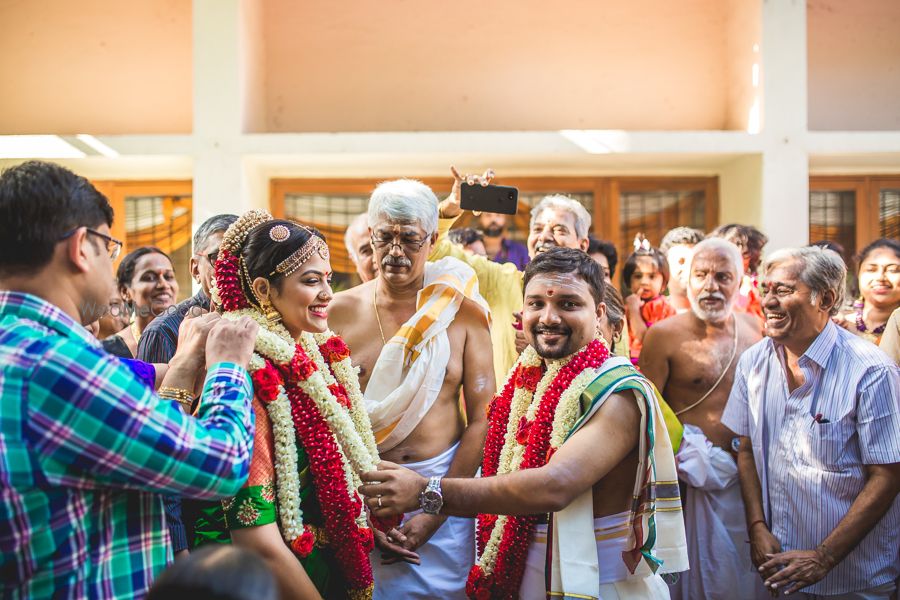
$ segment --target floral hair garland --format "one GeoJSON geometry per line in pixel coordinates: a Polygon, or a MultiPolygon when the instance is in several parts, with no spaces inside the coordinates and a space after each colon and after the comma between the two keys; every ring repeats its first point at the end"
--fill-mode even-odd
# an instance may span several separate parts
{"type": "MultiPolygon", "coordinates": [[[[584,349],[567,359],[547,361],[546,370],[540,357],[530,345],[519,358],[500,394],[495,397],[488,410],[489,424],[485,445],[482,472],[484,477],[544,466],[564,441],[580,414],[580,397],[585,388],[596,378],[600,367],[609,357],[609,350],[598,340],[593,340],[584,349]]],[[[470,572],[466,588],[469,597],[481,600],[496,598],[517,598],[523,575],[527,550],[537,521],[537,516],[512,516],[483,514],[478,516],[476,541],[480,558],[470,572]]]]}
{"type": "MultiPolygon", "coordinates": [[[[308,556],[315,544],[330,545],[348,583],[350,598],[372,598],[373,580],[368,555],[373,546],[373,535],[368,526],[364,505],[357,492],[360,472],[375,470],[379,458],[358,382],[357,369],[352,366],[349,350],[343,340],[330,331],[320,334],[303,333],[297,344],[283,325],[270,323],[264,314],[248,303],[240,284],[240,249],[250,229],[272,218],[266,211],[249,211],[225,233],[216,266],[213,300],[224,309],[224,318],[235,320],[247,315],[260,325],[250,368],[255,395],[263,402],[272,423],[275,455],[276,495],[282,535],[290,548],[301,557],[308,556]],[[321,530],[304,524],[300,501],[297,447],[298,441],[306,451],[324,523],[321,530]]],[[[379,527],[388,528],[400,522],[376,522],[379,527]]]]}

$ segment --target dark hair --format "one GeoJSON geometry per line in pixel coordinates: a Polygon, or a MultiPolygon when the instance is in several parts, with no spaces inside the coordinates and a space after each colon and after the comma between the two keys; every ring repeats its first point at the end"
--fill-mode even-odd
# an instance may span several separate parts
{"type": "MultiPolygon", "coordinates": [[[[619,325],[623,323],[625,319],[625,310],[624,301],[618,289],[613,286],[606,286],[604,301],[606,305],[606,312],[607,320],[614,329],[618,329],[619,325]]],[[[615,352],[616,343],[615,339],[608,340],[611,352],[615,352]]]]}
{"type": "Polygon", "coordinates": [[[900,242],[894,238],[879,238],[869,244],[861,250],[856,259],[856,266],[857,276],[863,263],[874,250],[881,249],[886,249],[890,250],[900,259],[900,242]]]}
{"type": "Polygon", "coordinates": [[[758,270],[760,263],[763,248],[768,242],[768,237],[753,226],[732,223],[730,224],[722,225],[713,230],[708,237],[718,237],[723,238],[736,237],[742,240],[749,255],[748,268],[749,272],[754,273],[758,270]]]}
{"type": "Polygon", "coordinates": [[[676,245],[695,245],[702,241],[705,237],[703,232],[693,228],[680,226],[670,230],[665,234],[660,243],[659,249],[663,254],[667,254],[669,250],[676,245]]]}
{"type": "Polygon", "coordinates": [[[219,214],[209,218],[202,223],[198,228],[193,237],[193,252],[200,253],[205,246],[209,237],[218,232],[223,232],[238,219],[238,215],[228,214],[219,214]]]}
{"type": "Polygon", "coordinates": [[[22,274],[36,271],[44,267],[51,261],[56,245],[66,233],[83,226],[95,228],[104,224],[111,226],[113,221],[113,211],[107,199],[86,179],[59,165],[40,161],[29,161],[5,170],[0,175],[0,274],[22,274]]]}
{"type": "Polygon", "coordinates": [[[267,221],[254,227],[248,234],[241,253],[242,263],[246,266],[248,281],[241,277],[244,294],[249,300],[254,298],[253,291],[248,287],[256,277],[266,278],[274,288],[280,291],[283,284],[284,276],[280,274],[271,275],[279,264],[304,245],[314,235],[324,240],[324,236],[317,230],[303,226],[291,221],[275,219],[267,221]],[[281,225],[287,228],[291,234],[286,240],[279,242],[273,240],[268,233],[277,225],[281,225]]]}
{"type": "Polygon", "coordinates": [[[598,264],[587,254],[581,250],[558,247],[554,247],[546,251],[537,254],[528,264],[524,272],[524,282],[523,289],[527,286],[531,279],[537,275],[546,273],[565,274],[574,273],[588,284],[594,301],[598,304],[604,301],[606,286],[603,274],[598,264]]]}
{"type": "Polygon", "coordinates": [[[279,592],[275,578],[263,559],[253,552],[233,546],[212,544],[192,551],[187,557],[176,561],[162,573],[152,586],[146,600],[278,600],[279,592]]]}
{"type": "Polygon", "coordinates": [[[460,228],[458,229],[452,229],[448,232],[448,236],[451,242],[458,244],[462,246],[467,246],[478,241],[483,241],[484,237],[481,232],[473,228],[460,228]]]}
{"type": "Polygon", "coordinates": [[[166,257],[172,264],[171,257],[156,246],[142,246],[128,253],[122,260],[117,268],[116,279],[119,289],[130,286],[134,276],[137,263],[140,258],[146,255],[153,254],[159,254],[166,257]]]}
{"type": "Polygon", "coordinates": [[[609,267],[611,279],[614,275],[618,261],[618,254],[615,245],[608,241],[600,240],[589,235],[589,244],[587,252],[590,255],[599,253],[606,257],[609,267]]]}
{"type": "Polygon", "coordinates": [[[663,278],[662,290],[666,288],[670,277],[670,273],[667,259],[657,248],[651,248],[648,250],[642,248],[629,255],[624,264],[622,275],[622,285],[623,295],[630,294],[631,279],[637,269],[639,258],[649,258],[653,260],[663,278]]]}

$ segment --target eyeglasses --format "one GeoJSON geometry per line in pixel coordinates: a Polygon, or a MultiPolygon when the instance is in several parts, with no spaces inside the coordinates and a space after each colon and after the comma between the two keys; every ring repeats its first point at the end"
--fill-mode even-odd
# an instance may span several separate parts
{"type": "MultiPolygon", "coordinates": [[[[86,232],[92,234],[105,240],[108,254],[111,260],[116,260],[120,254],[123,246],[123,242],[115,238],[88,227],[84,227],[86,232]]],[[[59,241],[62,241],[74,235],[82,227],[78,227],[60,236],[59,241]]]]}
{"type": "Polygon", "coordinates": [[[216,250],[211,252],[203,255],[214,268],[218,257],[219,251],[217,248],[216,250]]]}
{"type": "Polygon", "coordinates": [[[424,245],[430,239],[432,234],[427,234],[422,240],[415,237],[385,236],[377,236],[373,234],[371,238],[372,244],[379,249],[389,248],[389,252],[395,246],[399,246],[404,251],[411,254],[418,253],[424,245]]]}

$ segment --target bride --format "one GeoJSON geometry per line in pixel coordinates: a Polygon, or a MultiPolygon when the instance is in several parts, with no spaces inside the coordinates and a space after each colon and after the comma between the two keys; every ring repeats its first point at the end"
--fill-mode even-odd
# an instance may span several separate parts
{"type": "Polygon", "coordinates": [[[245,214],[226,231],[216,265],[213,300],[230,320],[247,314],[261,325],[250,367],[253,384],[256,428],[249,479],[241,491],[198,525],[197,539],[230,542],[253,549],[266,559],[277,578],[283,598],[371,598],[373,585],[369,554],[374,542],[362,501],[356,491],[360,483],[358,473],[374,469],[379,459],[371,428],[347,345],[327,327],[328,305],[331,299],[329,250],[322,236],[316,231],[288,221],[273,219],[266,211],[254,210],[245,214]]]}

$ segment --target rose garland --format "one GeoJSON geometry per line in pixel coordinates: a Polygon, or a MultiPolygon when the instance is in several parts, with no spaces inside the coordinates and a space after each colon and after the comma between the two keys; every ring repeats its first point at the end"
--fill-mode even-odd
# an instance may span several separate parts
{"type": "MultiPolygon", "coordinates": [[[[529,346],[519,359],[501,393],[493,400],[489,410],[489,425],[482,468],[483,477],[544,466],[563,442],[580,414],[580,397],[585,388],[596,378],[600,367],[609,357],[608,349],[598,340],[594,340],[579,352],[565,359],[547,361],[546,365],[533,349],[529,346]]],[[[537,520],[536,516],[479,515],[477,521],[477,541],[480,558],[470,572],[466,588],[469,597],[484,600],[492,598],[517,598],[524,570],[526,554],[537,520]]]]}
{"type": "MultiPolygon", "coordinates": [[[[293,344],[287,331],[281,324],[269,324],[264,315],[254,308],[226,312],[225,318],[232,319],[248,316],[260,324],[251,367],[256,392],[264,403],[272,423],[275,446],[276,487],[283,536],[290,547],[301,557],[309,554],[319,534],[303,522],[299,499],[300,490],[294,436],[299,439],[307,453],[324,523],[325,534],[352,592],[364,596],[371,593],[372,575],[368,555],[373,544],[373,535],[367,524],[364,505],[356,490],[360,484],[358,473],[376,469],[378,456],[371,454],[364,439],[372,427],[364,422],[361,433],[350,416],[351,408],[362,406],[362,396],[350,380],[338,381],[332,373],[332,366],[321,352],[314,336],[304,332],[299,344],[293,344]],[[348,385],[355,393],[346,392],[348,385]]],[[[324,336],[329,349],[328,356],[349,362],[349,351],[339,337],[328,331],[324,336]]],[[[339,371],[344,374],[349,372],[346,364],[339,371]]]]}
{"type": "Polygon", "coordinates": [[[368,527],[364,505],[356,490],[360,482],[359,473],[376,469],[379,458],[359,387],[357,373],[350,360],[350,353],[344,341],[330,331],[320,334],[303,334],[296,344],[282,324],[270,324],[265,316],[248,302],[240,282],[240,248],[250,229],[273,218],[265,211],[249,211],[225,233],[216,265],[216,276],[211,295],[213,301],[224,309],[224,317],[233,320],[248,316],[260,325],[250,366],[255,392],[265,406],[272,423],[274,440],[277,501],[282,534],[291,549],[302,557],[308,555],[316,543],[331,545],[349,588],[350,598],[371,598],[373,587],[372,571],[368,556],[374,544],[372,531],[368,527]],[[302,523],[296,441],[303,444],[309,458],[310,467],[325,526],[318,530],[302,523]]]}

